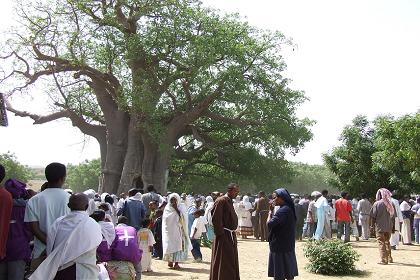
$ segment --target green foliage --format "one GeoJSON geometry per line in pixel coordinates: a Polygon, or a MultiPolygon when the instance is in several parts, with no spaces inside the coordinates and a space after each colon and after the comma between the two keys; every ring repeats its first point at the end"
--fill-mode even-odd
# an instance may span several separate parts
{"type": "Polygon", "coordinates": [[[420,191],[420,113],[407,115],[397,119],[388,116],[384,117],[379,117],[371,124],[366,117],[359,116],[354,119],[352,125],[345,127],[340,138],[343,144],[334,148],[330,154],[324,154],[324,160],[326,165],[335,176],[328,181],[339,190],[347,190],[353,195],[358,195],[363,192],[373,197],[377,189],[384,186],[392,190],[398,190],[400,194],[408,194],[420,191]]]}
{"type": "Polygon", "coordinates": [[[352,247],[349,243],[344,243],[340,240],[310,240],[305,244],[304,251],[305,256],[310,261],[306,268],[313,273],[329,275],[345,275],[354,274],[356,271],[355,262],[359,260],[360,256],[352,247]]]}
{"type": "Polygon", "coordinates": [[[212,240],[211,242],[208,238],[207,240],[207,237],[202,237],[200,241],[202,247],[210,248],[211,250],[212,246],[212,240]]]}
{"type": "MultiPolygon", "coordinates": [[[[235,174],[250,187],[270,187],[287,181],[290,168],[284,159],[285,151],[297,152],[313,137],[309,129],[313,122],[296,116],[296,110],[306,99],[304,92],[289,88],[289,81],[284,75],[285,63],[282,57],[282,49],[292,44],[283,34],[253,27],[237,15],[222,15],[219,11],[205,7],[197,0],[150,1],[136,0],[125,1],[47,0],[41,1],[19,0],[17,10],[21,28],[13,31],[4,55],[15,62],[14,71],[5,79],[11,81],[4,91],[10,94],[29,90],[40,80],[51,87],[49,94],[58,111],[65,109],[80,117],[72,123],[88,135],[92,130],[81,129],[80,120],[91,125],[106,127],[110,135],[115,111],[124,109],[131,120],[138,118],[139,140],[152,138],[165,156],[176,149],[174,168],[171,172],[173,189],[190,188],[198,173],[213,174],[225,182],[235,174]],[[187,151],[178,142],[188,143],[192,138],[196,147],[187,151]],[[28,78],[27,72],[33,73],[33,79],[28,78]]],[[[146,151],[151,145],[144,145],[146,151]]]]}
{"type": "Polygon", "coordinates": [[[305,194],[309,194],[315,190],[321,191],[325,189],[333,193],[334,188],[329,182],[333,175],[326,166],[322,165],[310,165],[302,163],[291,163],[291,168],[293,171],[290,182],[283,184],[285,188],[287,188],[290,193],[305,194]]]}
{"type": "Polygon", "coordinates": [[[6,175],[5,180],[9,179],[10,178],[17,179],[21,181],[26,182],[32,178],[33,174],[30,169],[30,168],[19,163],[16,157],[13,153],[8,152],[4,154],[0,154],[0,164],[1,164],[5,167],[6,171],[6,175]]]}
{"type": "Polygon", "coordinates": [[[66,183],[67,187],[71,189],[75,192],[79,192],[84,191],[88,189],[92,189],[97,190],[99,185],[99,178],[101,174],[101,163],[99,159],[89,161],[87,160],[77,165],[68,165],[67,170],[67,174],[66,183]]]}
{"type": "Polygon", "coordinates": [[[401,192],[404,193],[416,192],[420,191],[420,112],[412,115],[407,115],[397,119],[390,117],[380,117],[375,122],[376,129],[375,142],[377,150],[373,156],[375,164],[373,168],[386,170],[390,175],[390,184],[400,186],[401,192]]]}
{"type": "Polygon", "coordinates": [[[213,160],[218,156],[210,151],[193,161],[187,160],[173,159],[171,169],[169,187],[171,191],[185,192],[208,193],[216,190],[223,192],[228,183],[233,182],[239,183],[242,193],[263,191],[270,192],[277,186],[289,181],[293,173],[290,164],[284,160],[274,160],[261,155],[255,150],[250,148],[234,149],[228,149],[224,148],[223,159],[219,158],[219,163],[213,160]]]}
{"type": "Polygon", "coordinates": [[[365,193],[373,197],[379,187],[388,185],[388,174],[379,169],[373,169],[373,162],[372,155],[377,151],[374,142],[374,137],[375,131],[365,116],[358,116],[353,120],[352,125],[346,126],[343,131],[340,138],[342,145],[334,148],[330,154],[323,154],[324,161],[329,170],[335,175],[329,180],[330,184],[339,190],[347,190],[351,195],[356,196],[365,193]]]}

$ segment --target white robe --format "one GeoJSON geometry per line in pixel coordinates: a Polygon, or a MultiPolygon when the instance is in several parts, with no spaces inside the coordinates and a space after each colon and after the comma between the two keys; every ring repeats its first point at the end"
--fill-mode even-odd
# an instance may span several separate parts
{"type": "Polygon", "coordinates": [[[327,217],[328,212],[329,208],[328,200],[323,196],[320,196],[315,203],[315,207],[317,208],[317,227],[315,232],[314,237],[316,240],[320,240],[323,236],[328,235],[325,237],[330,238],[329,233],[330,235],[330,226],[329,228],[330,223],[327,217]]]}
{"type": "Polygon", "coordinates": [[[403,221],[403,217],[402,214],[398,200],[391,198],[391,200],[394,206],[396,211],[395,216],[396,214],[395,221],[395,232],[391,234],[390,243],[391,246],[396,246],[399,244],[400,236],[400,230],[401,232],[400,223],[404,222],[403,221]]]}
{"type": "Polygon", "coordinates": [[[83,192],[83,193],[87,195],[89,199],[88,209],[85,211],[90,215],[92,215],[95,210],[97,210],[97,208],[96,204],[94,200],[96,192],[94,190],[90,189],[83,192]]]}
{"type": "Polygon", "coordinates": [[[165,207],[162,219],[162,239],[163,255],[178,252],[183,250],[182,244],[183,242],[183,236],[186,237],[188,244],[188,251],[191,251],[192,246],[188,237],[188,217],[185,205],[181,201],[179,195],[175,194],[171,194],[168,198],[168,203],[165,207]],[[181,225],[179,215],[171,205],[169,200],[173,197],[177,198],[178,211],[179,210],[182,216],[182,227],[181,225]]]}
{"type": "Polygon", "coordinates": [[[206,223],[212,226],[212,220],[211,222],[212,217],[211,214],[211,210],[212,210],[214,206],[214,202],[212,198],[209,195],[206,199],[207,203],[205,209],[204,218],[206,219],[206,223]]]}
{"type": "Polygon", "coordinates": [[[57,219],[53,224],[48,232],[47,243],[47,257],[30,277],[29,280],[52,280],[58,271],[69,267],[76,263],[76,279],[93,280],[98,278],[99,271],[96,265],[96,249],[102,240],[101,227],[96,221],[89,217],[85,211],[72,211],[72,212],[57,219]]]}
{"type": "Polygon", "coordinates": [[[240,202],[238,207],[239,211],[238,210],[239,213],[238,218],[239,216],[238,226],[241,227],[248,227],[252,228],[251,212],[249,210],[253,209],[252,208],[252,204],[249,202],[249,198],[248,196],[244,196],[242,201],[240,202]]]}

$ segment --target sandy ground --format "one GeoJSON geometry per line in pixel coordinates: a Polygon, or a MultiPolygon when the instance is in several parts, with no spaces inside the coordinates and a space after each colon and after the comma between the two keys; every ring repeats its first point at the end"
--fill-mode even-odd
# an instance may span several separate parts
{"type": "MultiPolygon", "coordinates": [[[[376,241],[372,239],[368,241],[352,242],[353,247],[362,255],[357,265],[357,269],[362,271],[361,275],[356,276],[336,277],[323,276],[310,273],[304,269],[307,261],[303,254],[303,243],[297,243],[296,250],[298,261],[299,271],[299,275],[296,279],[320,280],[323,279],[336,279],[341,278],[350,280],[357,279],[413,279],[420,271],[420,246],[405,246],[401,245],[396,251],[392,251],[395,263],[385,266],[377,264],[379,257],[376,241]]],[[[250,280],[273,279],[267,277],[268,243],[264,243],[251,239],[247,240],[239,240],[238,248],[239,252],[240,274],[242,280],[250,280]]],[[[142,279],[147,280],[167,279],[170,280],[208,280],[211,255],[211,250],[207,248],[202,248],[204,262],[199,264],[195,263],[191,260],[181,265],[183,267],[181,271],[175,271],[168,269],[165,262],[157,260],[153,260],[152,266],[155,272],[151,273],[144,273],[142,279]]]]}

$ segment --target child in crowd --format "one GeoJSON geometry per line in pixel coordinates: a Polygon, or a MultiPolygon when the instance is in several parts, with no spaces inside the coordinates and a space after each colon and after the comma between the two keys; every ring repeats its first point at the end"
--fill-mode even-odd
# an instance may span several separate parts
{"type": "Polygon", "coordinates": [[[206,229],[205,224],[202,218],[200,218],[204,215],[204,211],[203,209],[199,209],[194,212],[194,220],[191,229],[191,234],[190,236],[193,249],[191,251],[193,256],[195,260],[195,262],[201,262],[202,260],[202,256],[200,248],[200,242],[202,234],[206,232],[206,229]]]}
{"type": "Polygon", "coordinates": [[[97,258],[98,262],[107,262],[112,260],[112,251],[111,247],[115,239],[115,229],[113,223],[109,222],[105,222],[106,215],[104,210],[99,209],[94,211],[92,215],[89,216],[97,222],[98,222],[101,227],[101,231],[103,238],[102,242],[100,244],[97,249],[97,258]]]}
{"type": "Polygon", "coordinates": [[[137,235],[139,247],[143,252],[142,258],[141,261],[142,272],[151,272],[153,271],[151,267],[152,256],[153,246],[156,242],[154,237],[150,229],[149,230],[150,220],[146,219],[142,222],[142,228],[138,231],[137,235]]]}
{"type": "Polygon", "coordinates": [[[153,247],[154,247],[154,252],[153,256],[161,261],[163,257],[162,237],[162,220],[163,210],[157,208],[156,213],[156,220],[153,227],[153,230],[155,241],[156,242],[153,247]]]}
{"type": "Polygon", "coordinates": [[[111,213],[109,207],[110,206],[106,203],[101,203],[98,205],[98,209],[105,211],[105,217],[104,221],[107,222],[113,222],[112,219],[111,215],[109,214],[111,213]]]}
{"type": "Polygon", "coordinates": [[[150,222],[148,228],[152,230],[153,230],[154,225],[156,218],[156,210],[158,207],[158,203],[155,201],[151,201],[149,204],[150,215],[149,216],[150,222]]]}

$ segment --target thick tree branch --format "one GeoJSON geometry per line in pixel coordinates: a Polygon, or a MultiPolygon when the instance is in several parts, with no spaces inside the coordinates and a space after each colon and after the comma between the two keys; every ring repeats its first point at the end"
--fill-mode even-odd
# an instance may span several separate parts
{"type": "Polygon", "coordinates": [[[63,118],[67,118],[71,120],[72,125],[80,129],[84,134],[97,138],[105,139],[106,133],[105,126],[100,125],[96,125],[88,123],[80,116],[74,112],[68,109],[64,109],[60,111],[47,115],[41,115],[35,114],[25,111],[15,109],[11,106],[10,102],[6,101],[7,109],[9,111],[20,117],[28,117],[35,121],[33,124],[43,124],[63,118]]]}
{"type": "Polygon", "coordinates": [[[6,101],[7,108],[6,109],[11,112],[20,117],[27,117],[31,118],[34,122],[33,124],[42,124],[56,120],[63,118],[69,118],[69,112],[66,110],[64,110],[47,115],[41,115],[35,114],[25,111],[18,110],[12,107],[10,103],[6,101]]]}
{"type": "Polygon", "coordinates": [[[238,117],[232,118],[227,117],[217,114],[213,113],[209,111],[204,112],[204,116],[216,121],[222,122],[240,127],[253,126],[261,125],[264,124],[260,121],[252,120],[243,120],[241,119],[241,115],[236,116],[238,117]]]}

